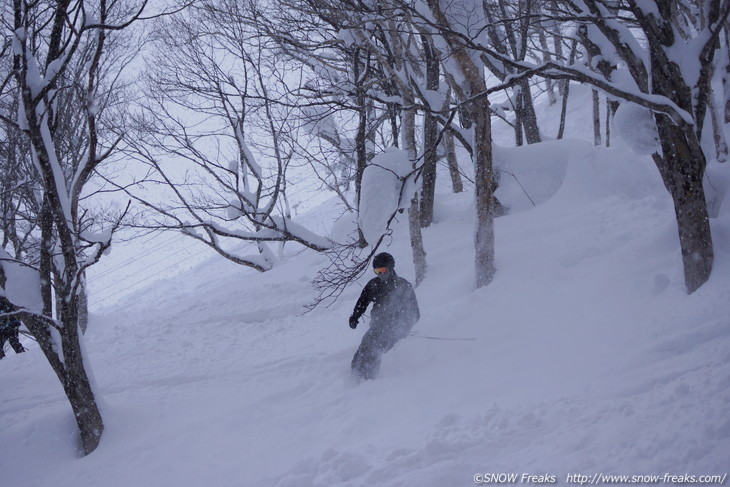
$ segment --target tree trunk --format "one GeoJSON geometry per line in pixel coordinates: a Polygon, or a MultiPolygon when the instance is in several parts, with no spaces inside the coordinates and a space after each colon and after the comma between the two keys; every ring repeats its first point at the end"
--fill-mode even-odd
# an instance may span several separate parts
{"type": "MultiPolygon", "coordinates": [[[[366,143],[368,114],[366,104],[366,97],[365,90],[363,86],[364,80],[361,71],[366,71],[366,67],[361,66],[360,61],[360,49],[356,49],[353,59],[353,82],[356,88],[356,99],[358,115],[358,125],[355,140],[356,164],[356,179],[355,177],[357,205],[359,212],[361,187],[364,170],[367,164],[367,148],[366,143]]],[[[358,228],[358,234],[359,240],[358,244],[360,248],[365,248],[367,245],[362,229],[358,228]]]]}
{"type": "Polygon", "coordinates": [[[63,325],[62,344],[63,353],[64,373],[63,387],[71,405],[77,424],[84,453],[88,454],[95,450],[99,443],[104,428],[102,419],[89,378],[86,371],[80,341],[78,322],[78,305],[76,297],[72,297],[61,306],[60,314],[63,325]]]}
{"type": "Polygon", "coordinates": [[[39,251],[39,265],[41,289],[41,294],[43,302],[43,314],[49,317],[53,315],[52,275],[53,219],[51,208],[51,203],[46,193],[42,200],[39,218],[41,234],[41,239],[39,251]]]}
{"type": "Polygon", "coordinates": [[[423,160],[423,170],[421,176],[422,182],[421,186],[420,223],[421,227],[426,228],[433,222],[433,215],[435,199],[436,174],[437,164],[437,148],[435,143],[438,131],[435,118],[427,114],[424,119],[423,138],[424,149],[423,160]]]}
{"type": "Polygon", "coordinates": [[[522,121],[523,114],[522,103],[522,99],[519,85],[513,88],[514,98],[513,104],[514,104],[515,119],[514,123],[515,139],[515,145],[520,148],[524,143],[524,125],[522,121]]]}
{"type": "Polygon", "coordinates": [[[607,97],[606,102],[605,127],[605,146],[606,148],[610,147],[611,139],[611,122],[613,114],[610,100],[607,97]]]}
{"type": "MultiPolygon", "coordinates": [[[[565,57],[563,51],[563,40],[562,36],[557,34],[559,30],[557,21],[553,20],[551,23],[553,28],[551,28],[554,50],[558,62],[565,61],[565,57]]],[[[558,0],[550,0],[550,15],[554,18],[558,18],[562,7],[559,4],[558,0]]],[[[559,95],[565,97],[565,90],[567,90],[570,82],[566,79],[558,82],[559,95]]],[[[572,46],[569,64],[573,63],[575,47],[573,47],[572,46]]],[[[573,42],[573,46],[578,42],[574,38],[573,42]]]]}
{"type": "MultiPolygon", "coordinates": [[[[408,212],[409,231],[415,274],[415,283],[417,287],[425,278],[427,271],[426,252],[424,247],[421,226],[420,209],[418,191],[412,199],[408,212]]],[[[415,134],[415,110],[410,108],[403,111],[403,120],[401,132],[403,139],[403,146],[414,168],[417,160],[417,156],[415,134]]],[[[407,106],[412,106],[412,101],[406,97],[406,102],[407,106]]]]}
{"type": "Polygon", "coordinates": [[[690,294],[696,290],[709,279],[713,264],[714,256],[709,218],[703,185],[703,179],[706,163],[704,154],[691,127],[680,128],[664,115],[656,113],[655,118],[664,156],[654,153],[653,158],[659,170],[665,185],[672,197],[674,205],[682,254],[686,288],[690,294]]]}
{"type": "Polygon", "coordinates": [[[722,118],[718,111],[715,97],[710,96],[708,103],[712,128],[713,140],[715,147],[715,157],[718,162],[725,162],[728,160],[729,150],[727,140],[724,134],[725,134],[724,127],[721,121],[722,118]]]}
{"type": "Polygon", "coordinates": [[[466,83],[456,83],[451,77],[452,87],[459,99],[466,100],[463,111],[464,119],[469,120],[473,135],[472,156],[475,168],[476,224],[474,236],[475,254],[475,270],[476,284],[477,288],[490,284],[496,271],[495,267],[494,234],[494,190],[490,110],[483,67],[476,64],[459,37],[455,36],[438,0],[427,0],[427,4],[441,33],[449,46],[449,54],[458,65],[466,83]]]}
{"type": "Polygon", "coordinates": [[[495,263],[494,238],[494,213],[492,153],[491,128],[488,99],[484,95],[469,104],[469,109],[474,125],[474,142],[473,146],[474,154],[476,203],[475,254],[475,260],[476,282],[477,288],[485,286],[491,282],[496,271],[495,263]]]}
{"type": "MultiPolygon", "coordinates": [[[[76,250],[73,234],[62,205],[62,193],[66,188],[57,186],[52,161],[55,156],[51,151],[55,150],[52,145],[47,145],[41,134],[47,129],[47,119],[39,119],[36,115],[35,104],[29,96],[31,90],[24,88],[24,106],[29,127],[28,133],[43,177],[44,195],[42,213],[42,239],[41,258],[45,252],[50,255],[51,237],[55,242],[55,249],[60,250],[60,255],[56,257],[61,264],[62,270],[55,269],[50,258],[46,264],[53,273],[57,303],[55,312],[61,325],[56,327],[56,332],[60,334],[61,350],[57,350],[51,337],[49,327],[54,326],[53,321],[34,327],[31,331],[39,342],[46,341],[42,349],[60,380],[76,418],[84,453],[89,454],[97,447],[103,430],[103,424],[90,382],[85,370],[79,340],[77,291],[72,284],[79,276],[76,250]]],[[[46,293],[50,286],[50,276],[41,268],[41,281],[45,318],[51,321],[52,311],[46,300],[46,293]]]]}
{"type": "Polygon", "coordinates": [[[653,158],[674,204],[683,262],[685,283],[688,292],[692,293],[708,280],[713,266],[714,254],[709,217],[703,185],[706,161],[700,140],[707,100],[701,95],[710,88],[709,79],[702,76],[693,82],[685,78],[682,69],[675,61],[672,54],[676,39],[671,3],[656,2],[657,12],[647,16],[639,9],[635,9],[639,22],[647,36],[647,43],[651,67],[650,88],[652,94],[666,96],[682,109],[695,116],[695,124],[673,121],[668,115],[655,112],[654,118],[663,154],[653,154],[653,158]],[[696,81],[699,85],[689,85],[696,81]]]}
{"type": "MultiPolygon", "coordinates": [[[[569,80],[565,79],[562,91],[563,96],[561,108],[561,113],[559,129],[557,136],[558,140],[562,139],[564,135],[566,118],[567,110],[567,106],[569,94],[569,80]]],[[[577,50],[577,39],[574,39],[572,44],[569,62],[571,65],[574,61],[577,50]]]]}
{"type": "Polygon", "coordinates": [[[85,334],[88,327],[88,296],[86,286],[86,278],[85,274],[82,283],[79,289],[78,300],[78,321],[80,330],[82,334],[85,334]]]}
{"type": "MultiPolygon", "coordinates": [[[[725,115],[723,119],[726,123],[730,123],[730,62],[725,65],[725,74],[722,78],[722,86],[723,96],[721,98],[722,102],[720,103],[725,106],[719,108],[725,111],[725,115]]],[[[726,34],[730,31],[730,20],[725,20],[725,44],[724,49],[726,53],[730,49],[730,36],[726,34]]]]}
{"type": "MultiPolygon", "coordinates": [[[[423,157],[422,186],[420,210],[420,225],[424,228],[429,227],[433,220],[437,166],[438,157],[437,150],[438,127],[436,118],[428,111],[424,114],[423,139],[423,157]]],[[[439,61],[434,52],[432,46],[424,36],[424,48],[426,63],[426,89],[433,91],[437,91],[439,87],[439,61]]]]}
{"type": "Polygon", "coordinates": [[[61,327],[49,317],[41,316],[36,314],[20,312],[19,316],[36,340],[38,344],[61,383],[72,409],[80,435],[81,446],[85,454],[89,454],[98,446],[103,430],[103,421],[94,394],[92,386],[84,366],[83,356],[78,331],[77,323],[73,322],[75,312],[69,315],[67,311],[71,306],[75,307],[76,303],[72,300],[67,304],[63,304],[61,311],[63,315],[61,327]],[[57,340],[53,338],[52,334],[60,334],[61,350],[57,350],[56,346],[57,340]]]}
{"type": "MultiPolygon", "coordinates": [[[[541,48],[543,52],[543,62],[547,63],[552,61],[552,57],[549,50],[546,33],[545,29],[540,28],[538,32],[541,48]]],[[[549,104],[551,106],[557,103],[557,97],[555,93],[554,86],[554,80],[545,77],[546,88],[546,92],[548,96],[549,104]]]]}
{"type": "Polygon", "coordinates": [[[541,142],[541,138],[532,96],[529,81],[525,80],[519,84],[521,86],[518,97],[519,103],[517,104],[518,108],[518,123],[524,127],[524,135],[525,139],[528,144],[533,144],[541,142]]]}
{"type": "Polygon", "coordinates": [[[423,243],[419,214],[418,192],[414,197],[411,201],[411,205],[408,212],[409,220],[409,230],[413,260],[415,272],[415,286],[421,285],[426,276],[427,271],[426,252],[423,243]]]}
{"type": "Polygon", "coordinates": [[[449,172],[452,183],[452,191],[455,193],[459,193],[464,190],[463,183],[456,155],[453,135],[446,131],[443,140],[449,172]]]}
{"type": "Polygon", "coordinates": [[[79,358],[67,366],[67,375],[64,389],[72,407],[80,435],[81,444],[85,455],[92,453],[98,447],[104,428],[101,413],[98,406],[81,358],[79,358]]]}
{"type": "Polygon", "coordinates": [[[599,94],[597,90],[593,89],[592,92],[593,121],[594,137],[594,146],[601,146],[601,133],[600,110],[600,103],[599,94]]]}

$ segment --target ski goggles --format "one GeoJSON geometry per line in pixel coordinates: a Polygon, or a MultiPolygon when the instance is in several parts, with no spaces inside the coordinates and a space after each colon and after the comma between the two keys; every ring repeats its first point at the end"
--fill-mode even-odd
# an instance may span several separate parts
{"type": "Polygon", "coordinates": [[[377,267],[379,268],[374,268],[374,272],[378,275],[380,275],[385,274],[388,270],[388,268],[386,267],[377,267]]]}

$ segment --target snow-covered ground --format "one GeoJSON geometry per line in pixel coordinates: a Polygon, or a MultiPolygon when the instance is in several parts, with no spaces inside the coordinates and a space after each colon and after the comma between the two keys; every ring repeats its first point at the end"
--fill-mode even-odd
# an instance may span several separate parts
{"type": "MultiPolygon", "coordinates": [[[[427,280],[416,289],[423,315],[414,332],[385,356],[380,379],[358,384],[349,375],[350,360],[366,327],[350,330],[346,321],[367,275],[331,306],[303,312],[315,296],[310,281],[327,262],[325,256],[287,246],[285,263],[262,275],[215,257],[181,261],[176,272],[96,306],[85,342],[103,403],[106,429],[99,449],[82,459],[75,449],[76,426],[58,381],[32,341],[27,354],[9,354],[0,364],[0,484],[15,487],[152,487],[469,486],[488,478],[486,474],[533,474],[565,485],[576,474],[659,475],[659,484],[672,484],[665,475],[727,475],[730,465],[730,201],[719,205],[712,223],[716,257],[712,279],[692,296],[685,293],[679,247],[671,202],[650,159],[632,154],[621,142],[596,150],[588,141],[572,140],[496,151],[497,164],[504,170],[499,196],[514,212],[496,221],[497,278],[488,287],[474,290],[472,194],[450,194],[442,173],[434,224],[423,232],[429,265],[427,280]]],[[[405,214],[387,243],[401,275],[413,281],[405,214]]],[[[303,224],[326,221],[339,213],[332,200],[301,215],[303,224]]],[[[145,278],[148,266],[127,258],[118,275],[145,278]]],[[[723,168],[713,163],[709,171],[717,190],[724,190],[723,168]]],[[[347,221],[331,232],[346,233],[347,221]]]]}

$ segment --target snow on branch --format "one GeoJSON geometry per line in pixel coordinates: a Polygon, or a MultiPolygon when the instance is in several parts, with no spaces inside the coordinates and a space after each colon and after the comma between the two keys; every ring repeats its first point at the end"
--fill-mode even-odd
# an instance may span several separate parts
{"type": "Polygon", "coordinates": [[[407,151],[391,147],[375,157],[364,170],[360,197],[359,226],[368,244],[366,248],[361,248],[357,238],[347,243],[334,246],[324,252],[330,262],[325,268],[319,271],[313,282],[317,295],[314,301],[306,307],[311,310],[325,302],[330,302],[327,306],[331,306],[348,286],[356,280],[368,269],[370,260],[375,254],[385,238],[391,234],[391,226],[398,215],[409,207],[416,188],[416,179],[419,172],[413,169],[407,151]]]}
{"type": "Polygon", "coordinates": [[[407,153],[402,150],[391,147],[375,157],[365,169],[363,173],[360,197],[359,220],[359,226],[363,233],[365,240],[371,245],[378,241],[388,230],[394,214],[400,210],[408,208],[415,190],[414,172],[407,153]]]}
{"type": "Polygon", "coordinates": [[[694,125],[694,120],[691,114],[681,108],[674,102],[665,96],[645,93],[636,90],[630,91],[612,83],[584,66],[576,65],[566,66],[553,62],[548,62],[541,65],[536,65],[528,63],[519,63],[522,69],[521,73],[508,77],[504,82],[490,88],[483,93],[475,95],[472,99],[463,101],[462,103],[506,89],[515,85],[523,79],[538,75],[551,79],[568,79],[589,84],[604,92],[617,98],[623,99],[648,108],[653,111],[667,114],[678,124],[694,125]]]}

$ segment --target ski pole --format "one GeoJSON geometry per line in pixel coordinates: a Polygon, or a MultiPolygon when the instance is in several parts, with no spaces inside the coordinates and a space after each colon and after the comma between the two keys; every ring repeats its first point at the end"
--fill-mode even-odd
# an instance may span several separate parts
{"type": "Polygon", "coordinates": [[[20,329],[19,333],[29,338],[34,341],[37,341],[33,335],[28,332],[21,330],[20,329]]]}
{"type": "Polygon", "coordinates": [[[476,338],[446,337],[438,337],[434,336],[422,335],[411,332],[409,336],[420,338],[435,340],[456,341],[473,341],[477,340],[476,338]]]}

